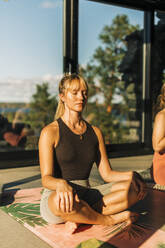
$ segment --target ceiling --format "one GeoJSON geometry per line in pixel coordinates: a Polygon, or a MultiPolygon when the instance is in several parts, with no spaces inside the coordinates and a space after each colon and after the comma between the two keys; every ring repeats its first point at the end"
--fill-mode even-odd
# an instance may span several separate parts
{"type": "Polygon", "coordinates": [[[130,0],[126,1],[129,2],[133,4],[133,5],[137,5],[147,8],[145,7],[150,8],[162,10],[164,9],[165,11],[165,0],[136,0],[138,1],[134,0],[130,0]]]}
{"type": "Polygon", "coordinates": [[[129,6],[134,8],[138,8],[142,9],[141,8],[145,10],[158,10],[165,11],[165,0],[102,0],[104,1],[100,0],[101,1],[97,0],[92,0],[94,1],[108,3],[114,3],[112,4],[127,6],[127,7],[129,6]]]}

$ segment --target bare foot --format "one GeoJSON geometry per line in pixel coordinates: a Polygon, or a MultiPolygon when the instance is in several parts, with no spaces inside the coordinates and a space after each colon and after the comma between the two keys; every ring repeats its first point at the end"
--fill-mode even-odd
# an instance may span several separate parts
{"type": "Polygon", "coordinates": [[[66,230],[68,234],[73,234],[75,232],[79,225],[78,223],[67,221],[65,224],[65,230],[66,230]]]}

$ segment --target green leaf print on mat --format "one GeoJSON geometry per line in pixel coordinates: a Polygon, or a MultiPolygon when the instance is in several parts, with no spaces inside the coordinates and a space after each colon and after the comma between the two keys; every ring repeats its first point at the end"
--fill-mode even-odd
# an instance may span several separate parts
{"type": "Polygon", "coordinates": [[[162,244],[159,244],[157,248],[165,248],[165,244],[164,243],[160,243],[162,244]]]}
{"type": "Polygon", "coordinates": [[[90,239],[86,241],[81,242],[78,246],[75,247],[77,248],[116,248],[116,247],[106,242],[101,241],[94,238],[92,239],[90,239]]]}
{"type": "Polygon", "coordinates": [[[40,215],[40,204],[24,203],[14,203],[14,204],[6,206],[2,206],[1,209],[8,214],[14,217],[19,223],[23,224],[27,223],[29,225],[33,227],[36,225],[42,226],[47,225],[47,223],[40,215]]]}

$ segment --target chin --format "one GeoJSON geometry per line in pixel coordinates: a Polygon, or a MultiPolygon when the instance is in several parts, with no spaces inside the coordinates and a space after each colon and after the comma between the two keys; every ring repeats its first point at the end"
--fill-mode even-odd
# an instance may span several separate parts
{"type": "Polygon", "coordinates": [[[76,112],[80,112],[81,113],[82,112],[84,108],[82,107],[80,108],[76,108],[75,110],[76,112]]]}

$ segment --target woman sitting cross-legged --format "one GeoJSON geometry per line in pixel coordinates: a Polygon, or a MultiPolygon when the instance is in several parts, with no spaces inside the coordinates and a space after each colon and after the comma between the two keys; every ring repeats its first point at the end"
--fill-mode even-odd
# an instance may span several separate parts
{"type": "Polygon", "coordinates": [[[66,227],[70,232],[74,232],[79,223],[108,225],[112,225],[126,221],[130,224],[136,220],[138,215],[128,210],[127,209],[138,201],[144,199],[146,193],[146,189],[145,185],[138,174],[132,171],[124,172],[113,171],[111,167],[108,159],[102,134],[99,128],[91,125],[83,119],[82,114],[84,108],[87,102],[88,94],[88,86],[86,82],[80,75],[72,74],[63,77],[59,85],[59,102],[56,114],[56,120],[44,128],[41,133],[39,143],[39,149],[40,165],[42,180],[44,191],[42,195],[40,206],[41,215],[47,222],[56,224],[66,222],[66,227]],[[106,183],[95,187],[89,186],[89,175],[94,162],[96,163],[101,176],[106,183]]]}

